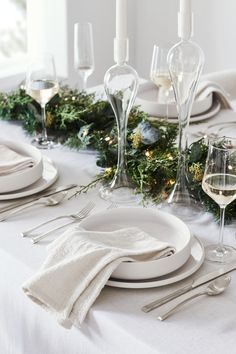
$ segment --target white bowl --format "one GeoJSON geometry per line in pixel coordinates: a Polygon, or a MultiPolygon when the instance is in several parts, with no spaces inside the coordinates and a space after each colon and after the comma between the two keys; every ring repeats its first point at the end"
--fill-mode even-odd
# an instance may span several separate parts
{"type": "Polygon", "coordinates": [[[13,191],[19,190],[28,186],[34,183],[41,178],[43,170],[42,156],[39,150],[32,146],[28,144],[5,140],[1,139],[0,144],[6,145],[11,149],[23,155],[32,157],[34,161],[33,167],[20,171],[11,174],[0,176],[0,193],[7,193],[13,191]]]}
{"type": "MultiPolygon", "coordinates": [[[[135,104],[140,106],[141,109],[146,113],[151,116],[162,117],[166,117],[166,104],[158,102],[158,89],[156,85],[151,82],[147,82],[140,85],[136,99],[135,104]]],[[[213,98],[211,93],[206,97],[201,100],[194,101],[191,113],[191,116],[198,115],[202,113],[207,111],[212,106],[212,102],[213,98]]],[[[176,104],[172,96],[168,105],[168,117],[176,117],[178,116],[176,104]]]]}
{"type": "Polygon", "coordinates": [[[89,216],[80,223],[81,227],[87,230],[102,231],[112,231],[126,227],[135,226],[146,232],[152,236],[157,238],[161,241],[167,242],[171,245],[175,247],[176,251],[173,255],[158,260],[139,262],[122,262],[113,273],[111,278],[133,280],[149,279],[161,276],[172,272],[181,267],[189,258],[191,250],[191,235],[189,230],[185,223],[176,217],[167,213],[154,209],[148,208],[130,207],[128,208],[122,208],[112,209],[89,216]]]}

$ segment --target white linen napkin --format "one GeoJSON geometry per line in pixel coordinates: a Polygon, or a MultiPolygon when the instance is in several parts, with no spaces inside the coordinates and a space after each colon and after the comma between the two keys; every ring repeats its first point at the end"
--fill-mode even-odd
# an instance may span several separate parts
{"type": "Polygon", "coordinates": [[[70,328],[73,325],[81,325],[88,311],[100,293],[112,273],[122,261],[142,261],[153,260],[173,254],[174,248],[165,243],[160,241],[137,228],[133,227],[118,230],[113,232],[87,231],[77,226],[68,230],[51,244],[48,248],[49,253],[44,263],[38,272],[30,279],[23,284],[23,290],[31,299],[56,316],[59,323],[66,328],[70,328]]]}
{"type": "Polygon", "coordinates": [[[32,158],[28,156],[24,156],[17,152],[9,148],[8,146],[0,144],[0,175],[5,175],[17,172],[29,168],[33,166],[34,162],[32,158]]]}
{"type": "Polygon", "coordinates": [[[195,100],[202,100],[212,93],[213,95],[213,100],[218,99],[221,104],[222,109],[233,109],[233,108],[230,102],[230,96],[222,86],[217,83],[213,81],[205,80],[201,81],[200,80],[198,87],[197,92],[195,96],[195,100]]]}

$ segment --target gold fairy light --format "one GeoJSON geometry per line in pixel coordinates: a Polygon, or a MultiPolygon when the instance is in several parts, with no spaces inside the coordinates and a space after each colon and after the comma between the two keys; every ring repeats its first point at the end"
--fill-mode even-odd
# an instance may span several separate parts
{"type": "Polygon", "coordinates": [[[132,133],[130,137],[131,137],[132,143],[132,147],[135,149],[137,149],[139,146],[141,142],[141,135],[139,129],[138,129],[133,133],[132,133]]]}
{"type": "Polygon", "coordinates": [[[201,182],[203,177],[203,170],[201,165],[198,161],[197,163],[193,163],[189,168],[190,173],[193,175],[193,181],[197,182],[201,182]]]}
{"type": "Polygon", "coordinates": [[[145,155],[149,160],[153,155],[153,151],[151,150],[147,150],[145,151],[145,155]]]}
{"type": "Polygon", "coordinates": [[[167,159],[172,160],[173,160],[173,156],[169,153],[167,155],[167,159]]]}
{"type": "Polygon", "coordinates": [[[169,179],[166,184],[169,188],[170,187],[174,185],[175,184],[175,180],[173,179],[169,179]]]}
{"type": "Polygon", "coordinates": [[[106,168],[105,167],[104,176],[106,177],[110,177],[112,175],[113,169],[110,167],[106,168]]]}

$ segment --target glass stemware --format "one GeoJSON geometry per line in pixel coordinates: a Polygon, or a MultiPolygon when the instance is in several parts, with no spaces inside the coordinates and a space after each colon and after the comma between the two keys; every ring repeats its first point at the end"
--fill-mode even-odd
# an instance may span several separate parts
{"type": "Polygon", "coordinates": [[[209,195],[220,207],[220,225],[219,240],[218,244],[210,245],[206,247],[206,259],[215,262],[226,263],[236,259],[236,250],[232,247],[224,245],[223,240],[225,212],[226,206],[236,199],[236,139],[223,137],[223,138],[214,139],[209,142],[208,154],[205,167],[205,170],[202,182],[202,187],[205,193],[209,195]]]}
{"type": "Polygon", "coordinates": [[[26,76],[26,90],[27,94],[31,96],[35,101],[39,103],[41,107],[42,117],[42,133],[33,140],[32,143],[41,149],[49,149],[55,147],[57,144],[52,138],[48,137],[46,125],[47,124],[46,113],[46,104],[57,94],[59,90],[59,86],[56,74],[55,64],[52,55],[48,54],[43,54],[34,59],[33,59],[29,65],[26,76]]]}
{"type": "Polygon", "coordinates": [[[177,210],[174,212],[180,216],[185,217],[188,212],[189,207],[191,207],[193,212],[196,205],[194,198],[189,190],[189,183],[187,175],[186,156],[188,145],[188,130],[191,110],[197,86],[204,62],[204,55],[200,47],[190,40],[181,39],[181,41],[171,48],[168,54],[168,59],[169,69],[175,96],[177,106],[179,123],[179,157],[177,174],[176,178],[176,182],[168,199],[168,203],[177,210]]]}
{"type": "Polygon", "coordinates": [[[89,76],[93,73],[95,65],[94,62],[94,56],[93,37],[92,24],[86,22],[84,23],[76,23],[74,26],[74,64],[75,68],[82,80],[82,88],[81,86],[82,91],[86,89],[87,85],[87,80],[89,76]]]}
{"type": "Polygon", "coordinates": [[[138,199],[137,195],[135,195],[133,185],[127,173],[126,152],[126,141],[128,117],[137,93],[138,83],[138,76],[135,70],[124,62],[124,63],[114,65],[106,72],[104,80],[104,85],[108,100],[112,107],[116,118],[118,134],[118,155],[117,168],[112,182],[108,186],[103,186],[100,190],[100,194],[103,199],[106,199],[116,203],[129,204],[137,203],[138,199]]]}
{"type": "Polygon", "coordinates": [[[163,47],[155,45],[154,44],[151,64],[150,73],[150,78],[155,85],[156,85],[158,89],[158,93],[157,100],[158,98],[158,103],[164,103],[166,107],[166,113],[165,111],[166,119],[168,119],[168,112],[169,96],[172,88],[172,84],[169,72],[168,64],[167,59],[167,55],[169,50],[167,47],[163,47]]]}

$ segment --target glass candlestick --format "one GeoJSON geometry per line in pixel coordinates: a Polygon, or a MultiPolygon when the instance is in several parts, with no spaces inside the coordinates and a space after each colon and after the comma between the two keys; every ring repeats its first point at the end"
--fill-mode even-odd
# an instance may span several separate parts
{"type": "Polygon", "coordinates": [[[189,121],[193,102],[197,86],[204,62],[204,56],[200,47],[189,39],[187,40],[182,39],[181,41],[171,48],[168,54],[168,58],[169,70],[172,81],[178,112],[179,126],[179,158],[176,182],[168,199],[169,204],[175,205],[179,215],[184,214],[189,207],[194,207],[195,201],[189,190],[188,176],[186,162],[186,156],[188,145],[188,135],[189,121]]]}
{"type": "Polygon", "coordinates": [[[104,83],[105,92],[114,112],[117,124],[118,136],[118,159],[116,171],[113,179],[109,185],[103,186],[100,190],[100,194],[102,198],[115,203],[128,204],[137,203],[139,199],[135,192],[134,187],[128,175],[126,159],[126,145],[127,127],[128,117],[137,93],[138,83],[138,76],[135,70],[124,62],[122,63],[118,63],[110,68],[105,74],[104,83]]]}

